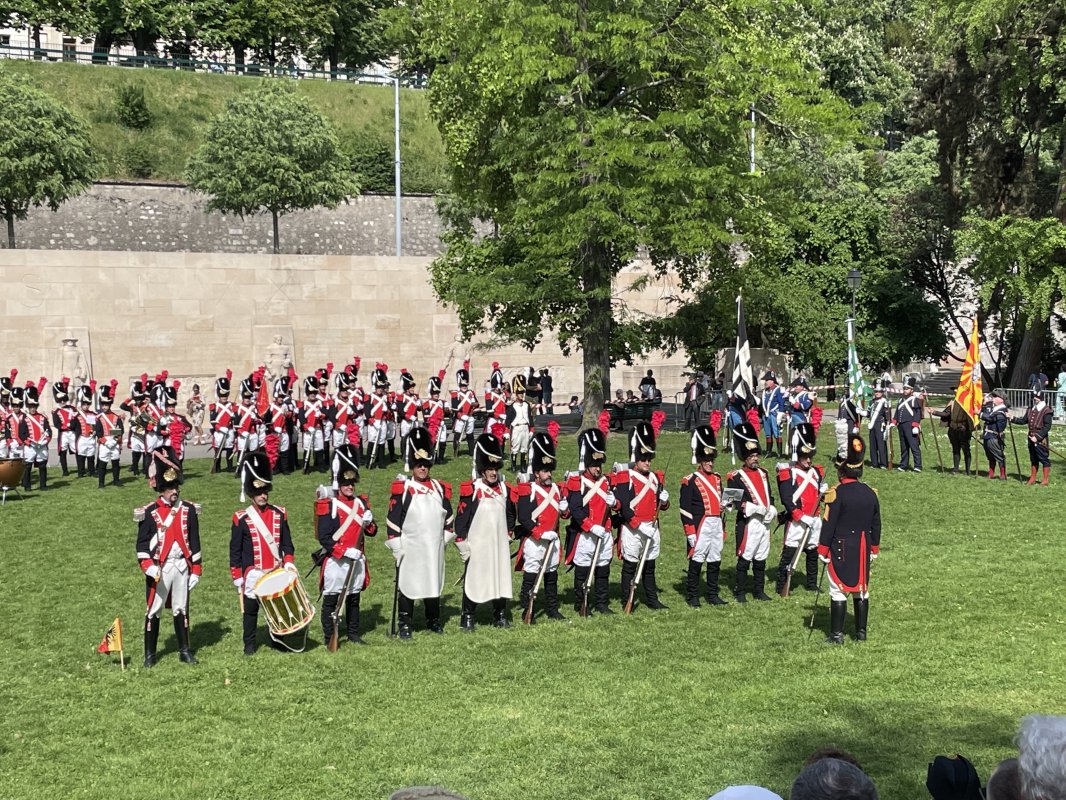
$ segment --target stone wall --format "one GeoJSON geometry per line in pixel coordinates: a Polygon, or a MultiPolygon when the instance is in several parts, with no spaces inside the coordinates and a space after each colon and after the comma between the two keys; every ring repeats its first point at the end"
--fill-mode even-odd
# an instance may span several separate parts
{"type": "MultiPolygon", "coordinates": [[[[272,249],[272,226],[269,214],[242,218],[204,210],[206,198],[178,186],[97,184],[84,194],[63,204],[56,213],[44,208],[32,209],[27,220],[16,224],[17,247],[29,249],[120,250],[161,252],[270,253],[272,249]]],[[[395,255],[395,202],[392,196],[359,196],[331,211],[326,209],[296,212],[282,217],[278,226],[282,253],[346,255],[395,255]]],[[[403,256],[432,256],[441,252],[440,227],[434,197],[404,196],[402,204],[403,256]]]]}
{"type": "MultiPolygon", "coordinates": [[[[375,360],[385,360],[396,385],[400,368],[410,368],[423,391],[429,375],[447,366],[447,387],[466,353],[473,353],[472,378],[476,388],[488,378],[491,361],[498,359],[508,378],[526,366],[549,369],[554,378],[556,401],[565,402],[571,394],[583,395],[581,353],[565,357],[554,340],[546,340],[532,354],[516,346],[481,352],[460,339],[457,316],[435,300],[428,279],[428,258],[50,250],[0,250],[0,372],[17,366],[20,381],[46,376],[49,380],[74,371],[80,358],[87,372],[103,383],[117,377],[124,392],[132,377],[165,369],[184,381],[183,394],[196,380],[206,387],[228,367],[241,377],[266,360],[278,335],[301,376],[332,361],[340,366],[361,355],[364,381],[375,360]],[[63,346],[63,338],[78,338],[77,352],[63,346]]],[[[637,264],[622,271],[615,296],[635,313],[665,314],[667,298],[678,293],[671,278],[653,278],[637,293],[626,288],[645,273],[637,264]]],[[[667,399],[682,387],[686,355],[655,354],[644,363],[612,371],[612,386],[635,389],[646,368],[652,368],[667,399]]]]}

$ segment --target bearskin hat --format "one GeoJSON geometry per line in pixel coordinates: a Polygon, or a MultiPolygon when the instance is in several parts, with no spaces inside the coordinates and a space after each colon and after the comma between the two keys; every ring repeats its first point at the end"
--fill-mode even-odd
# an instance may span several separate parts
{"type": "Polygon", "coordinates": [[[412,389],[416,386],[416,382],[412,374],[407,369],[402,369],[401,372],[402,390],[406,392],[412,389]]]}
{"type": "Polygon", "coordinates": [[[387,365],[383,363],[377,363],[373,373],[373,384],[374,388],[388,388],[389,384],[387,372],[387,365]]]}
{"type": "Polygon", "coordinates": [[[333,468],[337,478],[338,486],[353,485],[359,481],[358,449],[350,444],[345,444],[335,449],[333,468]]]}
{"type": "Polygon", "coordinates": [[[117,380],[113,380],[108,384],[101,385],[97,393],[98,404],[102,406],[106,405],[110,405],[114,402],[117,384],[117,380]]]}
{"type": "Polygon", "coordinates": [[[439,394],[442,389],[442,385],[445,374],[445,370],[441,370],[438,374],[430,377],[428,384],[430,394],[439,394]]]}
{"type": "Polygon", "coordinates": [[[250,495],[258,494],[265,490],[270,491],[272,487],[272,477],[269,459],[266,453],[257,451],[247,454],[242,467],[243,473],[242,477],[245,491],[250,495]]]}
{"type": "Polygon", "coordinates": [[[655,431],[650,422],[640,421],[630,434],[630,460],[634,462],[638,460],[652,460],[655,456],[655,450],[656,438],[655,431]]]}
{"type": "Polygon", "coordinates": [[[76,393],[77,397],[77,402],[80,404],[92,404],[94,397],[94,387],[88,384],[84,384],[79,386],[76,393]]]}
{"type": "Polygon", "coordinates": [[[578,439],[579,459],[579,470],[583,471],[588,466],[602,465],[606,460],[606,435],[597,427],[580,432],[578,439]]]}
{"type": "MultiPolygon", "coordinates": [[[[40,397],[38,387],[31,383],[27,383],[24,390],[24,402],[27,407],[34,406],[39,406],[39,401],[40,397]]],[[[91,400],[91,389],[90,391],[90,402],[91,400]]],[[[87,385],[86,387],[81,387],[88,389],[87,385]]]]}
{"type": "Polygon", "coordinates": [[[753,453],[761,456],[761,450],[759,442],[759,435],[752,423],[744,422],[733,428],[733,445],[736,455],[742,459],[746,458],[753,453]]]}
{"type": "Polygon", "coordinates": [[[694,431],[691,440],[691,445],[693,453],[692,463],[694,464],[708,460],[713,460],[717,455],[717,450],[716,437],[711,425],[699,425],[694,431]]]}
{"type": "Polygon", "coordinates": [[[230,392],[232,376],[232,371],[227,368],[225,376],[218,377],[215,382],[215,389],[217,397],[220,399],[228,397],[230,392]]]}
{"type": "Polygon", "coordinates": [[[14,386],[9,391],[11,407],[19,408],[23,406],[24,400],[24,390],[22,387],[14,386]]]}
{"type": "Polygon", "coordinates": [[[483,433],[476,439],[474,450],[474,468],[476,473],[480,474],[489,469],[498,469],[502,467],[504,458],[503,447],[499,440],[490,433],[483,433]]]}
{"type": "Polygon", "coordinates": [[[409,434],[406,441],[405,462],[408,466],[415,465],[431,466],[434,462],[434,453],[435,449],[432,437],[427,429],[422,427],[415,427],[409,434]]]}
{"type": "Polygon", "coordinates": [[[866,448],[864,440],[859,435],[851,435],[848,440],[847,451],[844,456],[837,456],[834,460],[835,467],[844,468],[860,474],[864,465],[866,448]]]}
{"type": "Polygon", "coordinates": [[[813,456],[816,451],[816,433],[813,425],[808,422],[798,423],[795,429],[798,441],[797,446],[797,454],[801,456],[813,456]]]}
{"type": "Polygon", "coordinates": [[[59,404],[65,403],[69,401],[69,378],[64,376],[60,380],[53,383],[53,387],[52,391],[54,401],[59,404]]]}
{"type": "Polygon", "coordinates": [[[157,450],[153,452],[151,465],[148,469],[150,482],[156,491],[161,492],[165,490],[179,487],[183,482],[182,470],[162,452],[157,450]]]}
{"type": "Polygon", "coordinates": [[[531,471],[535,473],[542,470],[554,471],[557,465],[556,450],[555,444],[550,435],[544,432],[533,433],[529,447],[529,462],[531,471]]]}

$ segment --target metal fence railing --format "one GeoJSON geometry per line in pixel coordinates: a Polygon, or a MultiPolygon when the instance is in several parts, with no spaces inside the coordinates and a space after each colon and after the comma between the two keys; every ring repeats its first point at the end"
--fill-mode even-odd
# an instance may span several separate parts
{"type": "MultiPolygon", "coordinates": [[[[1032,395],[1031,391],[1027,389],[1005,388],[996,389],[1003,394],[1009,407],[1019,414],[1031,405],[1032,395]]],[[[1060,392],[1054,389],[1046,389],[1042,398],[1054,409],[1054,423],[1066,423],[1066,391],[1060,392]]]]}
{"type": "MultiPolygon", "coordinates": [[[[99,52],[69,46],[60,49],[0,44],[0,58],[9,59],[75,63],[96,66],[182,70],[210,74],[222,74],[261,77],[281,77],[352,82],[375,85],[393,85],[394,75],[388,72],[371,72],[341,69],[322,69],[303,64],[290,63],[284,64],[245,63],[155,54],[136,55],[113,51],[99,52]]],[[[426,75],[407,75],[400,78],[402,87],[419,89],[426,88],[426,75]]]]}

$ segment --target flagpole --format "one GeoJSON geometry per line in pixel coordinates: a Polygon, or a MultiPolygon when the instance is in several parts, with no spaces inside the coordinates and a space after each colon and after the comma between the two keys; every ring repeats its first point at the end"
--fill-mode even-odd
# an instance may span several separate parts
{"type": "Polygon", "coordinates": [[[120,659],[121,669],[123,673],[125,669],[124,648],[124,643],[121,631],[121,618],[118,618],[119,643],[120,645],[120,659]]]}

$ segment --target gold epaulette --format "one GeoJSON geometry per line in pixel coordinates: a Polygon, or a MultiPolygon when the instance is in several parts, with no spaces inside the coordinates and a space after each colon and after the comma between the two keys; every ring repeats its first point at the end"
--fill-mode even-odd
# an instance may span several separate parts
{"type": "Polygon", "coordinates": [[[835,501],[838,485],[838,484],[831,487],[824,495],[823,520],[828,520],[829,506],[835,501]]]}
{"type": "Polygon", "coordinates": [[[140,523],[145,519],[147,511],[151,504],[135,508],[134,508],[132,513],[134,522],[140,523]]]}

